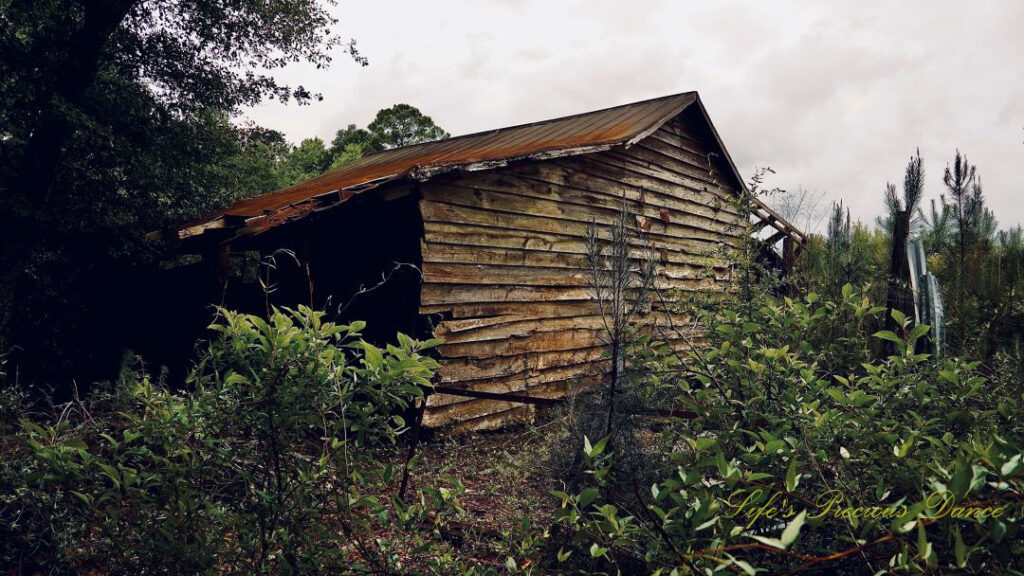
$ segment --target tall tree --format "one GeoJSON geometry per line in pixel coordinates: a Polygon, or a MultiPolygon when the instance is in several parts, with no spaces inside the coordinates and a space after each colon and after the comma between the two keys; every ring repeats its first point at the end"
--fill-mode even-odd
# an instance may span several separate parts
{"type": "MultiPolygon", "coordinates": [[[[950,207],[952,217],[956,232],[956,243],[959,263],[963,263],[966,259],[966,253],[969,240],[969,230],[974,208],[970,190],[975,183],[976,173],[976,167],[968,163],[966,155],[962,155],[957,149],[952,166],[947,165],[944,175],[944,183],[949,193],[950,207]]],[[[963,269],[959,268],[958,275],[962,287],[963,269]]],[[[961,303],[962,297],[962,289],[956,300],[961,303]]]]}
{"type": "MultiPolygon", "coordinates": [[[[166,0],[12,0],[4,10],[0,39],[0,72],[6,137],[2,156],[7,195],[22,209],[11,213],[22,226],[7,230],[22,232],[35,221],[31,209],[44,203],[61,174],[63,153],[77,130],[102,130],[105,125],[93,123],[104,104],[101,97],[116,84],[133,84],[148,95],[162,112],[184,118],[212,109],[231,112],[243,105],[252,105],[267,97],[304,102],[314,97],[304,87],[280,85],[269,72],[300,59],[323,67],[330,61],[329,50],[339,41],[330,31],[335,22],[323,6],[312,0],[215,0],[201,3],[166,0]]],[[[350,52],[360,58],[350,43],[350,52]]]]}
{"type": "Polygon", "coordinates": [[[376,141],[373,136],[368,130],[358,127],[354,124],[350,124],[345,128],[337,131],[331,145],[330,151],[332,156],[336,157],[343,153],[351,146],[355,146],[366,152],[376,152],[381,150],[380,143],[376,141]]]}
{"type": "Polygon", "coordinates": [[[969,252],[977,238],[977,231],[981,222],[981,214],[984,210],[982,193],[975,166],[969,163],[966,155],[957,150],[952,165],[947,165],[944,174],[944,181],[948,194],[948,208],[953,228],[952,253],[954,292],[954,312],[956,319],[956,342],[962,352],[966,345],[968,328],[967,297],[968,269],[970,265],[969,252]]]}
{"type": "Polygon", "coordinates": [[[280,165],[280,171],[285,185],[291,185],[318,176],[331,167],[332,157],[330,151],[320,138],[309,138],[303,140],[298,146],[293,149],[285,156],[280,165]]]}
{"type": "Polygon", "coordinates": [[[337,167],[359,159],[364,155],[379,152],[387,149],[446,138],[451,136],[435,124],[430,117],[424,115],[416,108],[407,104],[398,104],[388,108],[379,110],[373,122],[365,130],[351,123],[345,128],[337,131],[329,149],[329,153],[332,159],[329,166],[337,167]]]}
{"type": "Polygon", "coordinates": [[[425,115],[417,108],[407,104],[397,104],[389,108],[380,110],[373,121],[367,127],[374,139],[383,150],[425,142],[449,138],[451,135],[436,125],[430,117],[425,115]]]}
{"type": "Polygon", "coordinates": [[[834,203],[828,226],[825,240],[826,250],[826,263],[829,268],[826,275],[829,284],[826,293],[829,297],[836,297],[841,291],[842,286],[848,283],[854,283],[852,278],[854,262],[852,258],[853,234],[849,209],[844,210],[842,202],[834,203]]]}
{"type": "Polygon", "coordinates": [[[353,124],[349,124],[346,128],[337,131],[329,150],[332,159],[331,167],[340,166],[361,158],[364,154],[378,152],[383,149],[379,141],[368,131],[353,124]]]}
{"type": "Polygon", "coordinates": [[[931,199],[929,213],[925,214],[923,210],[918,209],[918,224],[917,228],[924,242],[925,252],[932,254],[945,250],[950,236],[951,227],[949,206],[945,203],[945,197],[941,195],[939,203],[931,199]]]}
{"type": "Polygon", "coordinates": [[[224,186],[231,196],[242,198],[253,197],[277,190],[288,185],[281,167],[291,153],[292,149],[281,132],[250,126],[240,130],[238,148],[234,153],[215,164],[221,173],[224,180],[224,186]]]}
{"type": "MultiPolygon", "coordinates": [[[[234,111],[267,98],[306,102],[316,97],[302,87],[279,84],[272,71],[297,60],[327,66],[331,48],[340,43],[330,30],[335,23],[325,6],[313,0],[214,0],[193,3],[170,0],[7,0],[0,7],[0,277],[0,352],[16,343],[41,355],[48,349],[54,364],[70,356],[71,316],[117,303],[103,293],[120,293],[129,282],[115,272],[137,264],[142,232],[206,212],[232,199],[228,176],[218,162],[239,155],[245,135],[227,120],[234,111]],[[59,326],[46,336],[28,334],[49,323],[59,326]],[[28,331],[12,334],[15,325],[28,331]]],[[[96,327],[110,320],[94,317],[79,324],[96,327]]],[[[348,51],[362,63],[366,63],[349,43],[348,51]]],[[[87,335],[82,342],[96,342],[96,335],[87,335]]]]}
{"type": "Polygon", "coordinates": [[[907,259],[907,243],[909,239],[912,217],[918,210],[923,193],[924,177],[924,170],[919,150],[909,160],[905,173],[902,198],[897,195],[895,184],[887,184],[885,196],[885,200],[891,225],[892,241],[888,282],[886,320],[892,329],[895,325],[891,315],[892,309],[907,313],[913,301],[909,286],[910,275],[907,259]]]}

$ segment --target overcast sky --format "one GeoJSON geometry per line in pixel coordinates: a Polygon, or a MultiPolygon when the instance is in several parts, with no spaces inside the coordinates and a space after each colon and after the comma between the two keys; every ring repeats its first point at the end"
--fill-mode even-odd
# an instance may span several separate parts
{"type": "Polygon", "coordinates": [[[247,112],[248,119],[283,132],[294,142],[316,135],[329,141],[336,130],[350,123],[366,126],[378,109],[402,102],[414,105],[456,135],[582,112],[696,89],[746,180],[757,166],[770,166],[777,172],[770,183],[787,189],[805,188],[850,206],[855,217],[869,222],[882,211],[882,196],[887,180],[900,184],[907,159],[919,146],[926,168],[926,201],[942,193],[942,172],[957,148],[965,152],[982,177],[986,196],[1002,227],[1024,223],[1024,0],[960,2],[929,1],[787,2],[739,1],[447,1],[413,2],[342,0],[335,8],[340,36],[354,38],[371,65],[362,69],[341,53],[327,71],[299,65],[281,71],[279,78],[323,94],[324,101],[307,106],[266,104],[247,112]]]}

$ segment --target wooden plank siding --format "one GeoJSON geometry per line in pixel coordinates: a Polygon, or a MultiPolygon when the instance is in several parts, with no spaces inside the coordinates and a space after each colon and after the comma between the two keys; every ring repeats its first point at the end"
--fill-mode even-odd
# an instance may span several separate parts
{"type": "MultiPolygon", "coordinates": [[[[660,262],[656,283],[670,299],[684,298],[695,291],[727,289],[730,279],[728,248],[737,246],[745,228],[735,208],[736,182],[730,183],[729,168],[697,122],[683,116],[673,119],[633,146],[573,157],[522,162],[484,172],[466,173],[420,185],[420,207],[425,232],[421,243],[423,280],[420,313],[442,317],[433,332],[446,342],[440,348],[440,382],[487,392],[512,392],[541,397],[559,397],[575,386],[593,385],[605,378],[610,363],[604,356],[606,337],[603,320],[588,290],[584,238],[592,221],[607,227],[623,207],[637,218],[660,262]]],[[[533,407],[507,402],[438,394],[430,396],[423,424],[455,432],[500,426],[533,416],[533,407]]],[[[644,322],[692,327],[688,320],[655,303],[644,322]]],[[[671,341],[678,349],[699,340],[699,329],[671,341]]]]}

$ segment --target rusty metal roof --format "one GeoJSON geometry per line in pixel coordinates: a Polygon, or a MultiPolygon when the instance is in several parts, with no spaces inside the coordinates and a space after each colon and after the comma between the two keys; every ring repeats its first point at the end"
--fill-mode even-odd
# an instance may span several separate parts
{"type": "Polygon", "coordinates": [[[581,114],[388,150],[367,156],[329,171],[318,177],[278,191],[240,201],[223,210],[184,225],[175,231],[175,241],[199,235],[208,230],[230,228],[241,234],[256,234],[345,200],[360,192],[402,179],[425,180],[437,174],[456,169],[473,170],[491,168],[517,159],[554,157],[588,153],[638,141],[698,100],[697,92],[689,92],[581,114]]]}

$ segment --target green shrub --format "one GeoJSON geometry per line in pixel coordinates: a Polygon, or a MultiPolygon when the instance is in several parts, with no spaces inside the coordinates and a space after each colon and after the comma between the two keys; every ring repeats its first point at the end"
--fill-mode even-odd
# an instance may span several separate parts
{"type": "MultiPolygon", "coordinates": [[[[215,335],[190,376],[191,392],[177,394],[139,373],[127,372],[109,393],[71,411],[55,422],[21,421],[25,474],[5,502],[32,512],[35,523],[23,539],[3,543],[0,558],[16,567],[28,564],[21,552],[40,537],[50,544],[31,560],[52,570],[71,568],[116,573],[318,573],[341,570],[379,570],[394,561],[385,545],[366,536],[375,526],[394,521],[381,492],[394,472],[377,457],[407,429],[402,415],[429,384],[437,363],[421,354],[437,342],[418,342],[400,335],[398,344],[381,349],[359,340],[362,323],[339,325],[322,321],[322,313],[304,309],[275,311],[269,319],[223,311],[215,335]]],[[[402,506],[398,521],[412,522],[427,506],[402,506]]]]}
{"type": "Polygon", "coordinates": [[[893,313],[902,333],[864,331],[882,311],[846,285],[838,301],[822,301],[812,294],[802,301],[760,299],[741,314],[726,310],[708,324],[708,346],[689,353],[682,363],[665,353],[656,371],[660,385],[676,390],[677,403],[695,414],[669,426],[678,447],[670,453],[673,463],[648,490],[642,506],[624,505],[605,489],[617,472],[617,462],[607,454],[607,437],[584,446],[592,482],[582,490],[558,493],[560,523],[574,535],[560,557],[590,572],[676,574],[767,571],[776,574],[824,564],[835,571],[866,574],[967,571],[989,574],[1006,573],[1024,552],[1021,526],[1024,491],[1019,388],[986,381],[975,363],[949,359],[937,362],[913,349],[929,327],[912,325],[898,312],[893,313]],[[970,520],[949,517],[949,503],[1004,509],[1000,517],[970,520]],[[893,508],[892,517],[865,518],[835,517],[838,506],[863,510],[893,508]],[[878,361],[871,357],[872,340],[892,341],[898,353],[878,361]]]}

